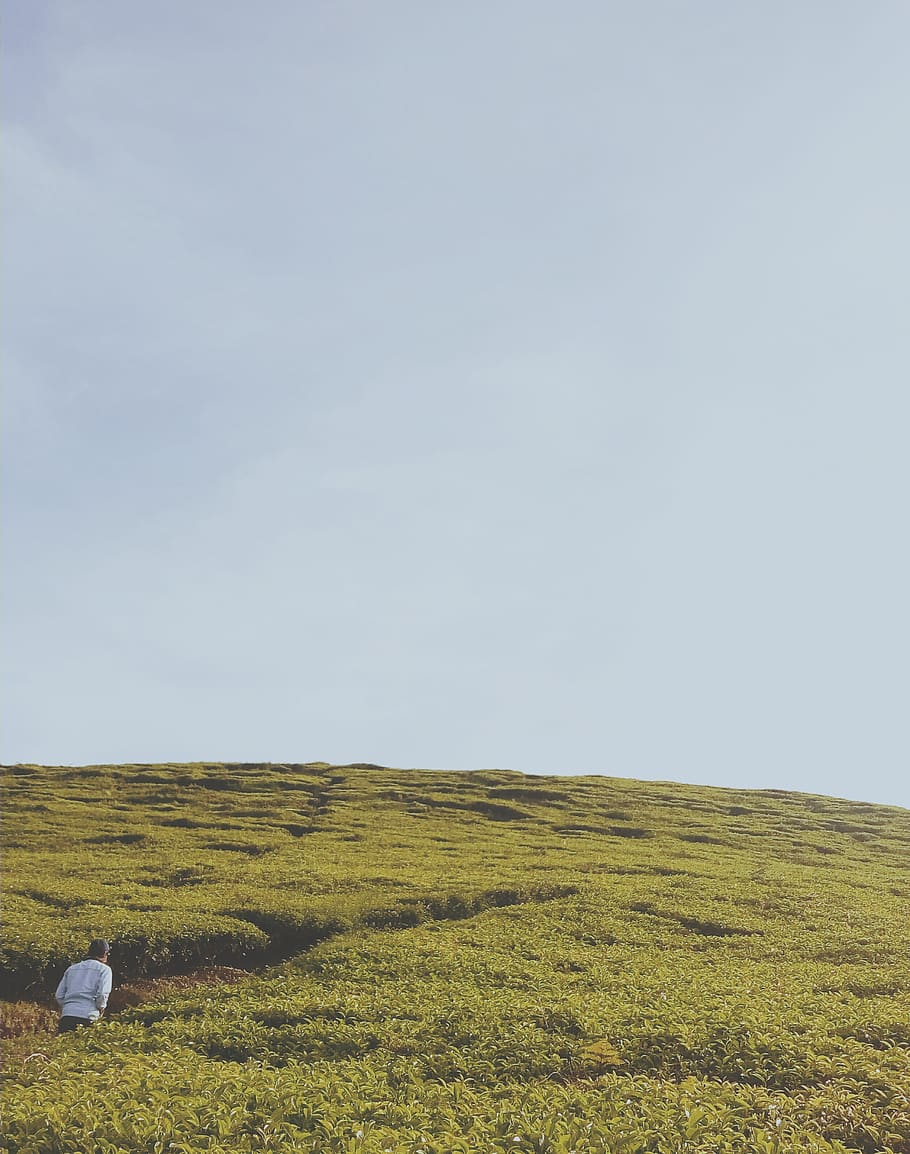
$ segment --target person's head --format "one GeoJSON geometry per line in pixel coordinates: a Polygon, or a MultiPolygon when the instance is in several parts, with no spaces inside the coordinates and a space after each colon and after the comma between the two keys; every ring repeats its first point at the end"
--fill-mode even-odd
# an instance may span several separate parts
{"type": "Polygon", "coordinates": [[[101,961],[106,961],[110,951],[110,945],[108,941],[104,939],[93,939],[88,948],[87,955],[89,958],[101,961]]]}

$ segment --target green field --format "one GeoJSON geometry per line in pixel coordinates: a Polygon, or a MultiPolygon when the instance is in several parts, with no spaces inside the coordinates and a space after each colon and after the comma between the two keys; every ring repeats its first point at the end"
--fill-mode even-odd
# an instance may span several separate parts
{"type": "Polygon", "coordinates": [[[15,766],[3,771],[3,1008],[5,1064],[1,1150],[14,1154],[180,1154],[244,1152],[518,1151],[522,1154],[843,1151],[910,1153],[910,811],[808,795],[706,788],[598,777],[530,777],[503,771],[456,773],[313,765],[15,766]],[[111,938],[118,1009],[94,1029],[58,1039],[51,1031],[50,996],[63,969],[98,934],[111,938]]]}

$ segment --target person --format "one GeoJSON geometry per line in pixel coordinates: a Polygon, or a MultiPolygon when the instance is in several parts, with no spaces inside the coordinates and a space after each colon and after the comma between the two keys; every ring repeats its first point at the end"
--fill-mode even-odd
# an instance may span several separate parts
{"type": "Polygon", "coordinates": [[[94,939],[90,944],[85,959],[68,967],[57,988],[55,997],[61,1011],[58,1029],[59,1034],[69,1032],[96,1022],[103,1013],[112,989],[112,971],[107,962],[110,950],[109,942],[103,939],[94,939]]]}

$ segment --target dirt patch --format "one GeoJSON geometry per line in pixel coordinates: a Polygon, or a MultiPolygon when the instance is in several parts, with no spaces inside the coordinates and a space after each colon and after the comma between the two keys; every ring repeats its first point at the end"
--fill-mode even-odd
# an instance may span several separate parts
{"type": "Polygon", "coordinates": [[[17,1001],[0,1003],[0,1038],[7,1039],[30,1035],[49,1033],[56,1030],[57,1014],[52,1010],[42,1005],[30,1002],[17,1001]]]}
{"type": "Polygon", "coordinates": [[[130,1008],[202,985],[219,985],[236,983],[251,975],[250,971],[228,966],[213,966],[194,971],[188,974],[142,980],[126,983],[114,989],[109,1000],[108,1013],[113,1014],[130,1008]]]}

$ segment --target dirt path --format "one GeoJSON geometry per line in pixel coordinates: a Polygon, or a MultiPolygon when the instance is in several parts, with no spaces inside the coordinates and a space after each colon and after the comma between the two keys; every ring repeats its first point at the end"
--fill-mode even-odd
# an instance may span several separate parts
{"type": "Polygon", "coordinates": [[[237,983],[257,971],[225,966],[210,966],[186,974],[144,979],[124,983],[113,990],[108,1003],[108,1015],[114,1015],[123,1010],[203,985],[220,985],[237,983]]]}

